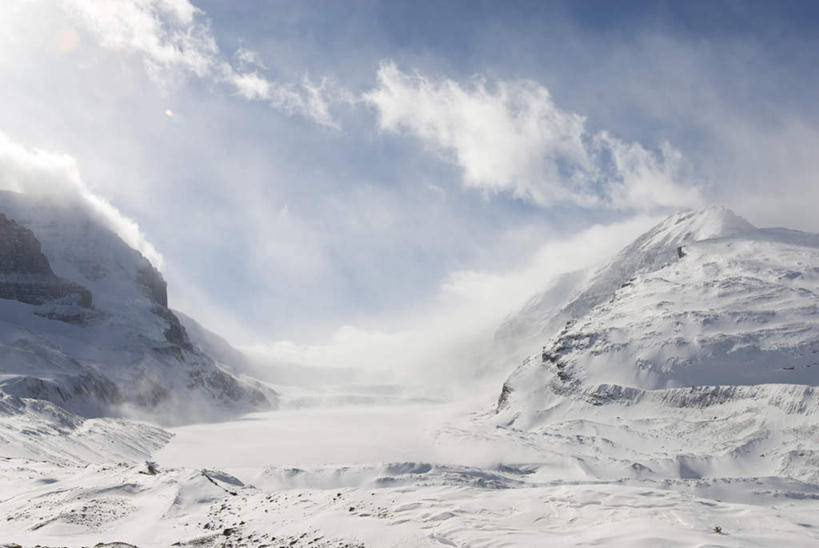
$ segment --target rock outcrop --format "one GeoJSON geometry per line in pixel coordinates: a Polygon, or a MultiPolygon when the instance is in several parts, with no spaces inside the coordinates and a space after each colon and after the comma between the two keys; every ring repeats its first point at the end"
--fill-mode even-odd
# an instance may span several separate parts
{"type": "Polygon", "coordinates": [[[158,269],[137,250],[126,244],[91,208],[65,197],[29,196],[0,191],[0,392],[48,401],[83,416],[130,416],[167,423],[208,420],[275,405],[276,393],[260,383],[227,370],[204,351],[193,345],[180,319],[168,308],[167,285],[158,269]]]}
{"type": "Polygon", "coordinates": [[[42,252],[40,243],[32,231],[24,227],[0,213],[0,298],[14,300],[29,304],[40,305],[59,300],[66,304],[90,308],[92,304],[92,293],[82,286],[62,279],[55,275],[46,257],[42,252]]]}

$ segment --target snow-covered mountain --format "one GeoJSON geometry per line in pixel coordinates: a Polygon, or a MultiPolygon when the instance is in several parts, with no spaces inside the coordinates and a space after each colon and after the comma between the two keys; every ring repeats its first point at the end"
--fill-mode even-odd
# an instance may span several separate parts
{"type": "Polygon", "coordinates": [[[83,417],[108,415],[150,418],[165,423],[220,417],[229,412],[266,408],[275,403],[275,393],[250,379],[239,380],[205,352],[193,344],[176,315],[168,308],[166,284],[158,270],[136,250],[128,246],[84,205],[61,197],[31,196],[2,191],[0,195],[0,359],[0,391],[10,396],[46,400],[83,417]]]}
{"type": "MultiPolygon", "coordinates": [[[[606,438],[608,455],[636,459],[634,470],[676,470],[681,474],[706,474],[723,459],[738,460],[757,472],[816,479],[819,460],[819,393],[819,236],[782,229],[757,229],[724,208],[710,208],[673,215],[634,242],[574,290],[563,306],[544,312],[536,327],[538,333],[549,333],[507,380],[500,393],[495,422],[514,430],[585,433],[606,438]],[[664,461],[657,443],[666,449],[679,443],[675,464],[664,461]],[[680,466],[680,454],[690,461],[680,466]],[[556,321],[564,325],[554,332],[556,321]]],[[[521,314],[531,316],[531,306],[521,314]]]]}
{"type": "Polygon", "coordinates": [[[672,261],[679,255],[681,246],[697,241],[741,234],[755,230],[752,225],[724,207],[711,206],[698,211],[686,211],[673,215],[638,238],[631,244],[619,252],[613,259],[594,269],[567,273],[554,280],[542,291],[531,298],[519,312],[506,319],[496,331],[495,340],[496,351],[506,355],[511,361],[518,361],[529,355],[538,344],[542,345],[564,327],[566,323],[582,316],[598,305],[610,299],[614,292],[631,278],[641,272],[651,271],[672,261]]]}

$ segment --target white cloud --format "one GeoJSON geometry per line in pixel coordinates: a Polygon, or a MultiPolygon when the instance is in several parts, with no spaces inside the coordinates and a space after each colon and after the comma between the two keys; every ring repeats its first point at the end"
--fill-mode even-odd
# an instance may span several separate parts
{"type": "Polygon", "coordinates": [[[220,51],[211,30],[210,23],[203,12],[186,0],[62,0],[62,4],[78,23],[97,38],[101,46],[109,50],[139,55],[143,58],[150,76],[164,87],[177,79],[192,74],[227,86],[240,96],[248,100],[268,102],[272,107],[290,115],[296,114],[308,117],[320,124],[333,127],[337,126],[329,112],[329,101],[334,100],[337,94],[332,84],[324,81],[317,87],[305,77],[299,84],[275,82],[262,76],[257,70],[264,68],[257,54],[242,48],[235,53],[238,68],[233,66],[220,51]]]}
{"type": "Polygon", "coordinates": [[[449,79],[431,79],[419,73],[409,74],[402,72],[392,63],[385,63],[378,69],[378,86],[365,94],[362,99],[377,108],[381,130],[393,132],[405,132],[418,138],[432,149],[462,169],[464,185],[490,192],[506,191],[544,206],[562,202],[573,202],[581,205],[647,210],[659,206],[684,207],[700,203],[699,193],[695,188],[681,184],[676,178],[681,158],[669,145],[665,144],[659,153],[652,152],[635,143],[625,143],[603,132],[595,134],[586,130],[584,117],[557,107],[546,88],[530,80],[502,81],[490,86],[484,80],[476,79],[464,85],[449,79]]]}
{"type": "Polygon", "coordinates": [[[605,155],[611,162],[611,178],[608,182],[607,189],[611,205],[618,208],[633,208],[647,212],[656,207],[669,207],[677,209],[702,205],[703,199],[697,187],[678,182],[679,175],[683,170],[683,159],[681,153],[667,142],[661,144],[659,153],[650,152],[637,142],[627,143],[611,136],[606,132],[601,132],[594,136],[593,146],[599,154],[605,155]]]}
{"type": "Polygon", "coordinates": [[[104,223],[129,245],[138,250],[158,268],[162,269],[163,257],[147,239],[136,222],[125,216],[110,203],[90,190],[82,179],[75,159],[69,155],[28,148],[13,141],[4,133],[0,131],[0,189],[30,194],[51,194],[66,195],[80,200],[104,223]]]}
{"type": "Polygon", "coordinates": [[[240,69],[245,70],[251,68],[267,69],[267,68],[258,52],[245,48],[241,47],[234,52],[234,57],[238,63],[240,69]]]}
{"type": "Polygon", "coordinates": [[[201,77],[211,74],[219,56],[219,50],[211,33],[209,24],[198,17],[202,13],[186,0],[63,0],[63,6],[89,31],[98,37],[101,47],[113,50],[140,53],[156,78],[161,77],[163,72],[183,68],[201,77]]]}

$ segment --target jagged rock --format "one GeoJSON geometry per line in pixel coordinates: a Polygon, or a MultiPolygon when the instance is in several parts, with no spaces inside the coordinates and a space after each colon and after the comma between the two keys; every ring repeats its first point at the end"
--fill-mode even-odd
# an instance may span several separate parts
{"type": "Polygon", "coordinates": [[[4,214],[0,213],[0,274],[37,274],[45,276],[55,276],[46,257],[42,253],[40,244],[32,231],[7,218],[4,214]]]}
{"type": "Polygon", "coordinates": [[[508,383],[504,383],[499,397],[497,402],[496,409],[496,413],[506,408],[509,402],[509,399],[512,392],[512,388],[508,383]]]}
{"type": "Polygon", "coordinates": [[[194,388],[201,387],[205,387],[216,393],[220,394],[224,398],[229,401],[247,401],[255,405],[261,406],[269,403],[263,391],[245,383],[241,383],[234,377],[218,369],[215,368],[209,371],[197,370],[191,371],[189,375],[190,382],[189,387],[194,388]]]}
{"type": "Polygon", "coordinates": [[[137,277],[137,281],[144,289],[146,293],[151,299],[162,307],[167,309],[167,284],[159,271],[155,268],[146,260],[144,265],[138,270],[137,277]]]}
{"type": "Polygon", "coordinates": [[[186,350],[192,351],[193,347],[189,339],[186,331],[174,313],[166,307],[154,307],[153,312],[168,322],[169,326],[164,332],[164,336],[169,343],[176,345],[186,350]]]}
{"type": "MultiPolygon", "coordinates": [[[[20,301],[24,303],[38,305],[59,300],[85,308],[90,308],[92,304],[92,295],[87,289],[79,285],[63,280],[54,274],[48,260],[41,250],[41,246],[33,232],[0,213],[0,298],[20,301]]],[[[53,319],[61,319],[59,315],[55,315],[53,319]]],[[[78,318],[78,314],[71,317],[78,318]]]]}
{"type": "Polygon", "coordinates": [[[193,345],[179,318],[167,307],[167,285],[158,270],[140,252],[126,244],[93,210],[64,197],[30,196],[0,190],[0,294],[35,306],[23,307],[13,301],[0,299],[0,391],[51,401],[84,416],[115,415],[137,416],[166,423],[207,420],[271,406],[276,394],[260,384],[233,376],[203,350],[193,345]],[[61,320],[47,323],[40,318],[61,320]]]}

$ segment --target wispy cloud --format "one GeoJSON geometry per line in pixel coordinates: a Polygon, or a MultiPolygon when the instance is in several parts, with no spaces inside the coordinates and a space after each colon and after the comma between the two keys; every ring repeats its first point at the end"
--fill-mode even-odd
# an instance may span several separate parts
{"type": "Polygon", "coordinates": [[[247,100],[267,102],[274,108],[287,114],[305,116],[322,125],[333,127],[337,125],[330,112],[330,104],[344,94],[326,79],[314,84],[306,75],[299,83],[279,82],[268,78],[259,71],[265,69],[257,53],[241,47],[234,55],[236,66],[221,52],[212,32],[210,22],[205,13],[186,0],[62,0],[62,4],[82,28],[96,36],[102,48],[141,56],[151,77],[164,86],[178,79],[191,75],[225,85],[235,93],[247,100]]]}
{"type": "Polygon", "coordinates": [[[305,345],[289,341],[274,341],[245,347],[246,351],[260,361],[336,367],[354,367],[392,376],[403,382],[452,386],[483,373],[499,373],[508,363],[491,364],[488,371],[480,371],[490,355],[494,332],[504,317],[520,308],[525,301],[560,274],[597,265],[658,220],[656,217],[638,216],[619,223],[593,226],[569,237],[547,241],[535,251],[521,267],[504,271],[463,270],[453,272],[439,287],[437,293],[430,302],[414,310],[404,312],[399,325],[379,328],[349,325],[341,326],[325,344],[305,345]]]}
{"type": "Polygon", "coordinates": [[[7,190],[34,195],[62,195],[71,200],[79,199],[91,212],[129,245],[138,250],[158,268],[162,267],[163,259],[161,255],[147,239],[136,222],[125,216],[109,202],[92,191],[82,179],[75,159],[70,155],[26,147],[16,142],[0,131],[0,190],[7,190]]]}
{"type": "Polygon", "coordinates": [[[505,191],[543,206],[569,202],[588,207],[646,210],[654,208],[690,206],[701,202],[699,191],[681,177],[681,155],[667,142],[654,151],[636,143],[625,142],[605,132],[589,132],[584,116],[556,106],[547,88],[532,80],[489,82],[478,77],[466,83],[400,71],[393,62],[383,63],[376,73],[377,86],[358,98],[327,77],[314,81],[305,75],[299,82],[280,82],[265,76],[266,66],[258,52],[242,47],[231,56],[224,55],[217,44],[207,15],[187,0],[61,0],[81,28],[95,36],[102,48],[141,56],[152,78],[164,86],[191,75],[223,85],[244,100],[265,102],[287,115],[301,115],[327,127],[339,127],[331,111],[335,104],[360,102],[376,107],[382,131],[414,135],[438,154],[462,168],[464,185],[491,193],[505,191]]]}
{"type": "Polygon", "coordinates": [[[702,200],[697,189],[678,180],[682,158],[668,143],[663,143],[656,153],[637,143],[626,143],[604,132],[589,132],[583,116],[558,108],[546,87],[529,80],[491,82],[478,78],[464,84],[446,78],[434,79],[417,72],[405,73],[388,61],[378,69],[376,87],[362,97],[377,109],[381,130],[415,136],[431,149],[461,168],[464,185],[491,193],[505,191],[543,206],[566,202],[592,207],[647,210],[667,206],[678,207],[697,204],[702,200]]]}

